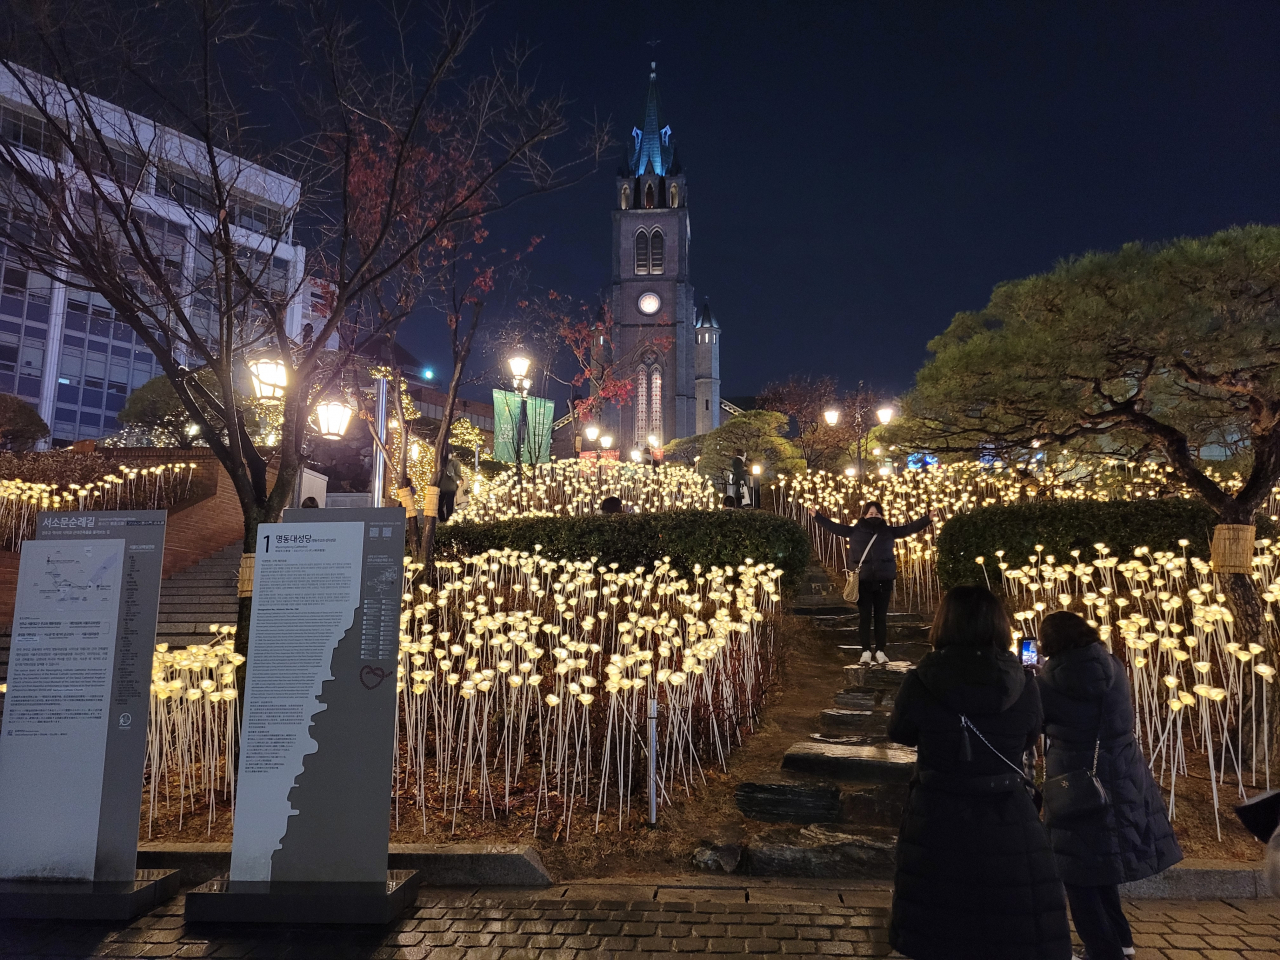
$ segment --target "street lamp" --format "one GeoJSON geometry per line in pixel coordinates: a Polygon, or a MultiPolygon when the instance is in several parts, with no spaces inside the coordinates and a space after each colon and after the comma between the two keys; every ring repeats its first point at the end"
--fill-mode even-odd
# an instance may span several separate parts
{"type": "Polygon", "coordinates": [[[839,420],[840,414],[839,410],[833,408],[824,412],[824,417],[828,425],[832,427],[836,426],[839,420]]]}
{"type": "Polygon", "coordinates": [[[595,443],[600,434],[600,428],[596,425],[593,424],[586,427],[584,431],[587,440],[590,442],[595,443]]]}
{"type": "Polygon", "coordinates": [[[525,377],[529,369],[531,362],[529,358],[520,354],[510,357],[508,363],[515,382],[518,390],[521,382],[525,377]]]}
{"type": "Polygon", "coordinates": [[[642,455],[640,450],[638,448],[631,451],[631,459],[638,464],[641,460],[642,455]]]}
{"type": "Polygon", "coordinates": [[[517,483],[521,483],[522,471],[522,448],[526,430],[527,406],[528,391],[532,385],[527,376],[531,363],[530,359],[522,354],[516,354],[509,358],[508,362],[512,375],[513,387],[520,396],[520,405],[515,440],[515,463],[517,467],[517,483]]]}
{"type": "Polygon", "coordinates": [[[277,400],[283,397],[287,379],[287,367],[284,362],[261,356],[248,364],[255,397],[261,400],[277,400]]]}
{"type": "Polygon", "coordinates": [[[352,415],[352,408],[342,401],[335,399],[319,403],[316,408],[316,415],[317,423],[321,436],[326,439],[337,440],[344,436],[352,415]]]}
{"type": "Polygon", "coordinates": [[[886,406],[877,410],[877,416],[881,424],[885,425],[889,424],[893,417],[894,411],[892,407],[886,406]]]}
{"type": "Polygon", "coordinates": [[[609,435],[600,436],[600,443],[603,449],[607,451],[611,448],[613,441],[613,437],[609,435]]]}
{"type": "Polygon", "coordinates": [[[845,476],[852,477],[856,475],[856,467],[851,465],[845,468],[845,476]]]}

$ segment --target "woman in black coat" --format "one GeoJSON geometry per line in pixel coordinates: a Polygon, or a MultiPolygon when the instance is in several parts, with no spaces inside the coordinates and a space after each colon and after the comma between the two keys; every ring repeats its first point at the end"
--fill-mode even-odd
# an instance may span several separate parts
{"type": "Polygon", "coordinates": [[[890,526],[884,518],[882,504],[872,501],[865,504],[860,519],[853,525],[839,524],[811,508],[809,512],[819,526],[846,539],[846,569],[851,572],[858,569],[859,583],[860,642],[863,649],[860,663],[872,663],[872,628],[874,619],[875,659],[879,663],[889,662],[884,650],[887,634],[887,612],[897,571],[893,542],[926,529],[933,521],[933,513],[901,526],[890,526]]]}
{"type": "Polygon", "coordinates": [[[889,739],[917,748],[917,767],[898,840],[889,942],[913,960],[1070,960],[1072,954],[1065,899],[1052,854],[1022,768],[1024,751],[1039,737],[1042,719],[1038,688],[1012,652],[1010,624],[998,598],[981,586],[963,586],[950,590],[937,611],[930,636],[934,648],[903,680],[889,725],[889,739]]]}
{"type": "Polygon", "coordinates": [[[1045,718],[1047,779],[1075,770],[1092,770],[1097,743],[1097,773],[1111,802],[1101,811],[1059,823],[1048,817],[1050,839],[1067,892],[1075,927],[1086,948],[1088,960],[1117,960],[1134,953],[1133,940],[1121,907],[1117,885],[1153,876],[1180,861],[1183,855],[1174,836],[1159,789],[1133,735],[1134,715],[1125,667],[1103,644],[1098,633],[1076,614],[1064,611],[1045,617],[1039,637],[1040,653],[1047,658],[1038,680],[1045,718]]]}

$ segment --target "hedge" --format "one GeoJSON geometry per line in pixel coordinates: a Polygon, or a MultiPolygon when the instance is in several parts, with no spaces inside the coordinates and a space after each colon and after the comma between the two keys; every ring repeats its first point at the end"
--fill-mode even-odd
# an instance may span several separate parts
{"type": "Polygon", "coordinates": [[[736,567],[749,557],[758,562],[773,562],[783,570],[782,585],[793,590],[800,584],[810,556],[810,539],[802,527],[790,519],[758,510],[688,511],[558,518],[552,517],[521,518],[480,524],[466,522],[438,526],[435,542],[441,551],[464,556],[476,554],[495,547],[531,551],[539,544],[545,557],[581,560],[597,557],[600,564],[618,563],[623,570],[641,566],[651,567],[663,557],[670,557],[674,568],[688,575],[695,564],[736,567]]]}
{"type": "MultiPolygon", "coordinates": [[[[1200,500],[1164,499],[1114,502],[1048,501],[981,508],[946,521],[937,539],[938,572],[943,588],[983,579],[975,558],[982,555],[994,573],[997,549],[1006,551],[1003,560],[1018,568],[1042,545],[1044,555],[1054,555],[1059,563],[1069,558],[1072,549],[1080,549],[1080,560],[1088,562],[1096,558],[1095,542],[1106,544],[1111,554],[1127,560],[1137,546],[1182,552],[1179,539],[1189,540],[1185,553],[1208,560],[1213,527],[1219,522],[1213,510],[1200,500]]],[[[1258,537],[1273,535],[1275,526],[1266,518],[1258,518],[1258,537]]]]}

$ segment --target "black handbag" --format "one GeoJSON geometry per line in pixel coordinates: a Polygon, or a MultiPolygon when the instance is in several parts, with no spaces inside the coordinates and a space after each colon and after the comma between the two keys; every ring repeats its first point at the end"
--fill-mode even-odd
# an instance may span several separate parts
{"type": "Polygon", "coordinates": [[[1098,733],[1095,744],[1092,768],[1074,770],[1045,779],[1043,794],[1047,823],[1064,822],[1085,817],[1105,809],[1110,802],[1104,786],[1096,775],[1100,746],[1102,715],[1102,706],[1100,703],[1098,733]]]}

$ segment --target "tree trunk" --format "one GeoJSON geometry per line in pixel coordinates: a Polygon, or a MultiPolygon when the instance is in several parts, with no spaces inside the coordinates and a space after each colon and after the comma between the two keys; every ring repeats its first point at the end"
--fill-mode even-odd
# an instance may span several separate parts
{"type": "MultiPolygon", "coordinates": [[[[1233,640],[1244,646],[1253,643],[1266,648],[1266,662],[1274,666],[1280,665],[1280,645],[1273,640],[1265,618],[1265,605],[1260,595],[1259,585],[1249,573],[1222,574],[1223,590],[1230,603],[1234,619],[1233,640]]],[[[1256,512],[1242,508],[1234,509],[1230,508],[1219,511],[1223,523],[1253,525],[1256,512]]],[[[1270,717],[1280,717],[1280,683],[1263,683],[1262,695],[1268,698],[1267,710],[1270,717]]],[[[1270,753],[1271,757],[1280,757],[1280,723],[1273,722],[1268,734],[1271,738],[1270,753]]]]}

